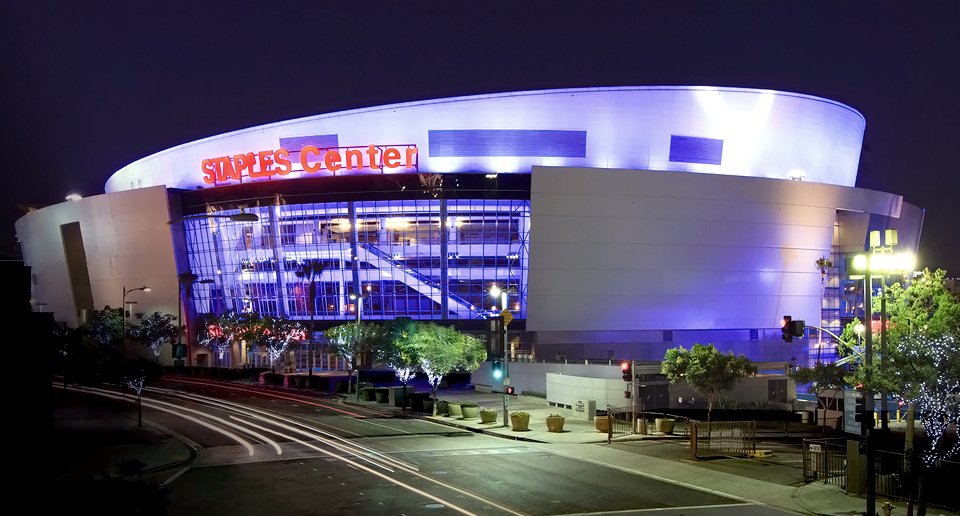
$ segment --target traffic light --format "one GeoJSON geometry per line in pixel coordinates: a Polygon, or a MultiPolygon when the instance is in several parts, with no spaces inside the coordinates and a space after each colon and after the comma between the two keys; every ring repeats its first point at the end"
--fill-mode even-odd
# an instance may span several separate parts
{"type": "Polygon", "coordinates": [[[505,389],[505,394],[510,395],[514,395],[515,393],[514,387],[512,386],[506,386],[505,389]]]}
{"type": "Polygon", "coordinates": [[[794,337],[803,337],[805,330],[805,321],[801,320],[795,320],[791,322],[791,332],[794,337]]]}
{"type": "Polygon", "coordinates": [[[625,390],[624,393],[624,397],[627,399],[631,399],[632,395],[630,390],[625,390]]]}
{"type": "Polygon", "coordinates": [[[629,382],[633,381],[632,365],[629,361],[625,361],[621,363],[622,376],[623,380],[629,382]]]}
{"type": "Polygon", "coordinates": [[[498,380],[503,377],[503,366],[502,361],[498,360],[494,360],[492,363],[492,372],[493,378],[498,380]]]}
{"type": "Polygon", "coordinates": [[[793,333],[791,328],[792,322],[792,316],[784,315],[782,321],[782,325],[781,329],[782,333],[782,340],[786,342],[792,342],[793,338],[793,333]]]}

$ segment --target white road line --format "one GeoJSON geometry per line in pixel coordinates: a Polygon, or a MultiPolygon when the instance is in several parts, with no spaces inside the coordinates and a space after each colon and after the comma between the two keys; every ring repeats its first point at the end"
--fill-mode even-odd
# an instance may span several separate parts
{"type": "Polygon", "coordinates": [[[559,514],[554,516],[595,516],[611,514],[627,514],[647,512],[682,511],[705,509],[711,509],[725,507],[738,507],[754,505],[761,505],[763,504],[740,503],[738,504],[727,504],[707,505],[691,506],[665,507],[642,509],[628,509],[613,511],[570,513],[559,514]]]}

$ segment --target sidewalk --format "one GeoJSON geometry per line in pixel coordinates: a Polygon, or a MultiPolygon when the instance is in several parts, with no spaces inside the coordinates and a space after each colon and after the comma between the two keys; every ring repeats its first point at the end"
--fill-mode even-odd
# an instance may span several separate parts
{"type": "MultiPolygon", "coordinates": [[[[770,476],[759,480],[737,472],[743,461],[762,462],[751,459],[726,459],[718,461],[695,461],[688,458],[685,446],[689,437],[659,434],[631,435],[615,438],[612,445],[606,445],[607,434],[596,430],[593,422],[580,419],[570,410],[550,406],[545,399],[525,396],[511,396],[508,400],[508,412],[522,411],[530,414],[529,431],[514,431],[508,426],[504,427],[502,418],[503,396],[497,393],[480,393],[473,391],[448,391],[441,397],[446,400],[475,403],[481,407],[499,410],[496,423],[481,424],[479,418],[469,420],[448,416],[432,416],[392,407],[396,411],[442,424],[499,437],[524,441],[549,452],[603,465],[663,481],[735,497],[747,502],[761,503],[793,512],[807,514],[841,516],[861,515],[865,508],[865,498],[846,494],[840,487],[818,482],[802,483],[802,471],[797,467],[795,480],[786,481],[770,476]],[[564,432],[547,432],[545,418],[548,414],[560,414],[565,416],[564,432]],[[653,452],[656,441],[673,441],[659,443],[674,447],[669,454],[653,452]]],[[[350,396],[343,399],[344,403],[391,409],[382,403],[359,401],[350,396]]],[[[894,506],[891,516],[906,516],[905,501],[891,500],[894,506]]],[[[936,508],[927,508],[930,515],[958,516],[953,513],[936,508]]],[[[877,512],[882,515],[882,505],[886,500],[878,496],[876,503],[877,512]]],[[[801,453],[798,448],[794,453],[798,460],[801,453]]]]}

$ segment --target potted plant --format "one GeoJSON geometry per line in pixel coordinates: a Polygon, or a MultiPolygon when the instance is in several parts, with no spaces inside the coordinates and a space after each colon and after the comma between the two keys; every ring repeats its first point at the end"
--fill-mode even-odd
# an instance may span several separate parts
{"type": "Polygon", "coordinates": [[[461,403],[460,405],[463,419],[477,419],[479,411],[479,406],[474,403],[461,403]]]}
{"type": "Polygon", "coordinates": [[[378,388],[374,390],[376,402],[381,403],[385,403],[389,402],[389,390],[385,388],[378,388]]]}
{"type": "Polygon", "coordinates": [[[546,418],[546,425],[549,432],[562,432],[565,420],[565,416],[558,414],[549,414],[546,418]]]}
{"type": "Polygon", "coordinates": [[[461,403],[457,401],[458,402],[449,402],[447,406],[448,410],[449,417],[462,417],[461,403]]]}
{"type": "Polygon", "coordinates": [[[448,401],[444,400],[437,400],[435,403],[436,411],[436,415],[448,415],[448,401]]]}
{"type": "Polygon", "coordinates": [[[498,413],[497,409],[485,408],[480,408],[479,413],[481,423],[495,423],[497,419],[498,413]]]}
{"type": "Polygon", "coordinates": [[[434,410],[434,400],[428,397],[430,396],[426,394],[422,401],[422,412],[432,415],[434,410]]]}
{"type": "Polygon", "coordinates": [[[516,412],[510,412],[510,418],[511,426],[513,431],[529,431],[529,422],[530,414],[526,412],[518,411],[516,412]]]}

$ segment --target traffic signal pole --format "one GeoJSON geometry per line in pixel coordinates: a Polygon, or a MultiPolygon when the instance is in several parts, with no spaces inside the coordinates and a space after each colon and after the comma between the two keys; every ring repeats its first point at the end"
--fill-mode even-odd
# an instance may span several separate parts
{"type": "Polygon", "coordinates": [[[631,433],[636,433],[637,407],[637,393],[636,384],[635,361],[631,361],[631,380],[629,386],[631,393],[631,406],[632,410],[631,425],[631,433]]]}

